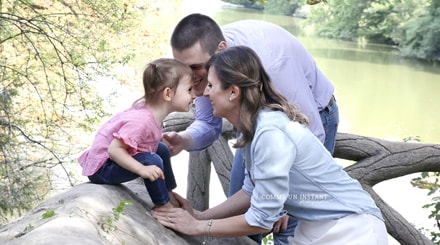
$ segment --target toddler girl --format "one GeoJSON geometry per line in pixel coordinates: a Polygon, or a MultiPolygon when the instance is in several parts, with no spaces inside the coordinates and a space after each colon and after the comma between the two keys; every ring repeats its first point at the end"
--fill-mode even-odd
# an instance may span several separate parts
{"type": "Polygon", "coordinates": [[[82,174],[88,177],[92,183],[114,185],[129,181],[141,176],[152,200],[156,206],[178,206],[173,196],[172,190],[177,187],[171,166],[169,150],[164,143],[160,143],[162,132],[162,124],[165,117],[172,112],[184,112],[188,111],[194,97],[191,92],[191,69],[186,65],[174,59],[162,58],[154,61],[147,66],[143,74],[144,96],[134,102],[132,106],[126,110],[115,115],[100,128],[96,135],[92,146],[80,156],[78,160],[83,169],[82,174]]]}

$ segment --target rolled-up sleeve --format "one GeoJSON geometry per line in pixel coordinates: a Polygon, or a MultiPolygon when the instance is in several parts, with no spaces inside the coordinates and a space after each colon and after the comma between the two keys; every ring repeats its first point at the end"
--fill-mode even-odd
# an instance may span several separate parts
{"type": "Polygon", "coordinates": [[[219,136],[222,130],[222,118],[213,116],[213,109],[209,99],[205,97],[198,97],[195,99],[196,109],[196,117],[194,122],[188,127],[186,131],[191,135],[193,142],[193,148],[189,151],[196,151],[201,150],[211,145],[219,136]]]}
{"type": "Polygon", "coordinates": [[[274,223],[287,213],[284,209],[284,204],[288,197],[289,193],[289,172],[296,154],[296,149],[294,145],[284,133],[280,129],[273,127],[269,127],[255,135],[250,151],[251,161],[250,170],[245,177],[245,181],[243,189],[248,193],[252,193],[250,209],[245,214],[246,221],[249,225],[261,227],[267,229],[272,229],[274,223]]]}

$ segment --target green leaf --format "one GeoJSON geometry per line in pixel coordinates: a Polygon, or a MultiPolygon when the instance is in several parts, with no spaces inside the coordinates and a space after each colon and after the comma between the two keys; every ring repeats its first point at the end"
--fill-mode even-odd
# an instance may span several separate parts
{"type": "Polygon", "coordinates": [[[47,219],[53,217],[55,215],[55,211],[53,210],[50,210],[46,211],[46,212],[42,214],[42,218],[45,219],[47,219]]]}

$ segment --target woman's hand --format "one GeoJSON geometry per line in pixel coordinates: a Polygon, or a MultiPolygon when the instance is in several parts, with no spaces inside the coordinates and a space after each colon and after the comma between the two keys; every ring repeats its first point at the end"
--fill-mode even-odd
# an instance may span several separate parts
{"type": "Polygon", "coordinates": [[[153,217],[159,222],[163,225],[172,229],[179,232],[190,235],[200,235],[198,229],[197,219],[196,219],[187,211],[181,208],[168,208],[160,207],[162,208],[157,208],[151,211],[153,217]]]}

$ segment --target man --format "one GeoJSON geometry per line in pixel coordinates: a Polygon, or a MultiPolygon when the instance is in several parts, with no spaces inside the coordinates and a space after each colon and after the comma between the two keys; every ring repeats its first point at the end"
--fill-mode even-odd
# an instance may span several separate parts
{"type": "MultiPolygon", "coordinates": [[[[195,94],[196,119],[185,131],[168,133],[163,136],[168,143],[172,155],[178,154],[181,150],[196,151],[206,148],[216,140],[221,132],[222,123],[221,118],[217,118],[212,115],[212,106],[207,98],[203,97],[203,93],[207,84],[207,71],[204,66],[211,56],[229,47],[243,45],[252,48],[259,56],[274,85],[288,100],[296,105],[310,119],[310,129],[323,143],[330,153],[333,152],[339,117],[338,107],[333,95],[334,87],[317,67],[313,58],[293,35],[276,25],[267,22],[254,20],[244,20],[228,24],[220,28],[216,22],[207,16],[199,14],[191,14],[181,20],[175,28],[171,38],[171,45],[174,58],[183,62],[190,66],[193,71],[193,85],[192,90],[195,94]]],[[[237,148],[232,169],[229,196],[241,189],[244,178],[244,168],[239,148],[237,148]]],[[[274,228],[274,238],[275,244],[288,244],[286,236],[293,236],[293,231],[296,224],[294,220],[290,218],[288,229],[286,219],[282,222],[277,222],[274,228]]],[[[262,238],[252,238],[257,241],[262,238]]]]}

